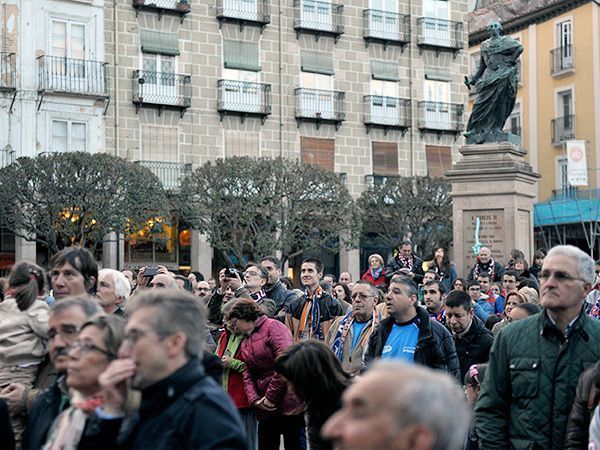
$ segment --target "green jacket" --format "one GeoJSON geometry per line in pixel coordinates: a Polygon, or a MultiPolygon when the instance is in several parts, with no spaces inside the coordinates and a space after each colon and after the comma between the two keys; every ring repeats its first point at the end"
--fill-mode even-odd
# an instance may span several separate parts
{"type": "Polygon", "coordinates": [[[540,449],[547,450],[562,449],[566,430],[567,421],[575,395],[578,379],[582,371],[600,359],[600,322],[582,314],[566,338],[551,322],[545,312],[513,323],[499,332],[491,349],[489,365],[475,409],[475,427],[480,440],[480,447],[487,450],[500,449],[540,449]]]}

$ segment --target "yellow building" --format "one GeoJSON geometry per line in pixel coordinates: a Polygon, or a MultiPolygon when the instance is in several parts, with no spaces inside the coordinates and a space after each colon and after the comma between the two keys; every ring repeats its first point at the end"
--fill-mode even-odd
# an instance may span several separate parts
{"type": "Polygon", "coordinates": [[[524,48],[520,63],[520,80],[515,107],[504,128],[521,136],[521,144],[528,152],[528,161],[541,176],[538,187],[538,202],[535,213],[537,247],[548,247],[561,243],[571,243],[591,252],[597,258],[600,248],[600,189],[600,86],[600,6],[593,1],[536,0],[527,2],[504,2],[480,0],[469,18],[470,73],[474,73],[479,57],[479,44],[488,37],[486,26],[492,20],[498,20],[503,24],[504,34],[520,41],[524,48]],[[587,169],[587,186],[570,186],[567,174],[566,141],[585,141],[587,169]]]}

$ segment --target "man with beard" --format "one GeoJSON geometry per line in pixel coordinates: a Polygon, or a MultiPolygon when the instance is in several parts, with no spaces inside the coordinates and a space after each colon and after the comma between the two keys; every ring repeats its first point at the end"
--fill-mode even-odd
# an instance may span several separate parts
{"type": "Polygon", "coordinates": [[[428,281],[425,285],[423,291],[425,307],[431,318],[432,319],[446,326],[446,315],[444,305],[445,289],[443,284],[439,281],[428,281]]]}
{"type": "MultiPolygon", "coordinates": [[[[51,387],[38,396],[32,406],[28,416],[27,425],[24,432],[22,446],[23,450],[39,450],[45,444],[48,432],[56,417],[69,406],[69,397],[66,384],[66,371],[69,360],[68,351],[77,337],[80,327],[91,317],[102,311],[94,299],[84,296],[67,298],[55,303],[50,311],[49,318],[49,330],[48,334],[49,354],[57,373],[56,379],[51,387]]],[[[28,395],[24,393],[24,398],[28,395]]]]}

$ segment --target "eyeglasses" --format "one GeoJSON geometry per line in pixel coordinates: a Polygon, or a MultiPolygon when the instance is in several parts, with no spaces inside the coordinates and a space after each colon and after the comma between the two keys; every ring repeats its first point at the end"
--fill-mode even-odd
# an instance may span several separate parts
{"type": "Polygon", "coordinates": [[[211,290],[210,288],[198,288],[195,290],[200,291],[207,291],[207,292],[211,290]]]}
{"type": "Polygon", "coordinates": [[[243,276],[262,277],[260,273],[252,271],[247,271],[243,273],[243,276]]]}
{"type": "Polygon", "coordinates": [[[125,334],[123,341],[128,341],[131,345],[135,345],[139,340],[140,339],[149,333],[151,331],[141,330],[132,330],[125,334]]]}
{"type": "Polygon", "coordinates": [[[53,340],[59,334],[63,339],[67,339],[69,340],[75,338],[79,332],[79,327],[74,325],[66,324],[61,326],[59,330],[52,328],[47,332],[48,340],[53,340]]]}
{"type": "Polygon", "coordinates": [[[374,296],[362,294],[352,294],[351,297],[352,301],[356,301],[358,300],[362,302],[366,301],[369,298],[374,298],[374,296]]]}
{"type": "Polygon", "coordinates": [[[79,350],[82,354],[86,354],[92,351],[96,351],[105,355],[112,359],[116,358],[118,356],[114,353],[101,348],[90,342],[74,341],[71,346],[71,349],[79,350]]]}
{"type": "Polygon", "coordinates": [[[543,271],[539,273],[539,279],[545,281],[549,279],[553,276],[558,282],[579,281],[587,282],[585,280],[579,277],[575,277],[561,271],[550,272],[548,271],[543,271]]]}

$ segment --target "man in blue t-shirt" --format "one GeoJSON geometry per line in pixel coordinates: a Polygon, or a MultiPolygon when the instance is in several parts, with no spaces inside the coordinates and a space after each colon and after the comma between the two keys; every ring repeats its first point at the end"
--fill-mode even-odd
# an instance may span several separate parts
{"type": "Polygon", "coordinates": [[[394,276],[391,280],[385,300],[389,316],[380,323],[371,334],[363,360],[363,367],[367,367],[376,358],[401,360],[411,363],[420,364],[446,371],[458,378],[460,374],[458,361],[454,343],[450,332],[441,324],[435,320],[431,320],[427,311],[417,305],[417,295],[418,289],[413,281],[401,276],[394,276]]]}

